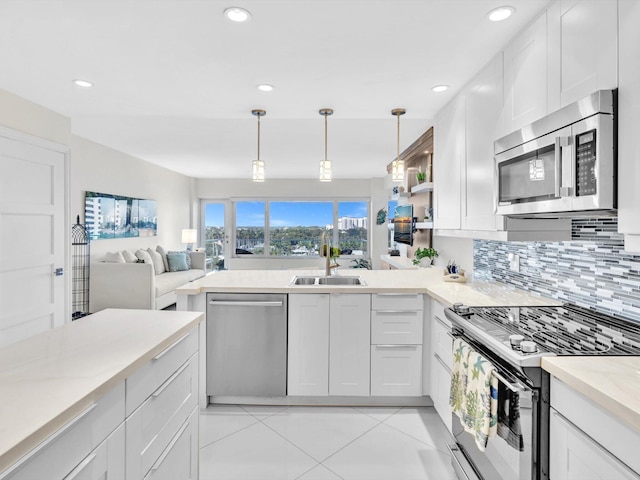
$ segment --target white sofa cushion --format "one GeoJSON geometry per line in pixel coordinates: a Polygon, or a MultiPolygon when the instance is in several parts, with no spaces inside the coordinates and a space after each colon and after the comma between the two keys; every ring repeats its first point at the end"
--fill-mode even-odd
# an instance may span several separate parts
{"type": "Polygon", "coordinates": [[[194,269],[184,271],[172,272],[155,276],[155,293],[156,297],[159,297],[174,290],[179,287],[191,281],[199,278],[205,275],[204,270],[194,269]]]}
{"type": "Polygon", "coordinates": [[[135,253],[136,257],[140,260],[141,260],[145,263],[147,263],[153,265],[153,260],[152,260],[150,255],[149,254],[146,250],[138,249],[135,253]]]}
{"type": "Polygon", "coordinates": [[[125,260],[123,256],[120,252],[107,252],[104,257],[104,261],[110,263],[125,263],[125,260]]]}
{"type": "Polygon", "coordinates": [[[135,263],[137,262],[137,258],[135,254],[130,251],[126,250],[122,250],[122,255],[126,263],[135,263]]]}
{"type": "Polygon", "coordinates": [[[160,275],[166,271],[162,257],[157,251],[151,248],[148,248],[147,251],[151,258],[154,266],[155,274],[160,275]]]}
{"type": "Polygon", "coordinates": [[[165,249],[161,246],[159,244],[156,248],[156,250],[161,256],[163,260],[165,271],[169,271],[169,266],[167,258],[167,253],[165,249]]]}

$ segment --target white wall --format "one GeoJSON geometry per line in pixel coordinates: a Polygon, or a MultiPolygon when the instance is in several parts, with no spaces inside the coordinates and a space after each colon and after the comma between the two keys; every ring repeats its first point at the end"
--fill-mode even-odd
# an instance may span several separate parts
{"type": "Polygon", "coordinates": [[[84,191],[90,191],[156,200],[158,220],[158,235],[154,237],[140,237],[136,238],[95,240],[90,244],[92,260],[98,259],[108,251],[154,247],[159,244],[169,249],[184,249],[181,239],[181,229],[190,227],[192,210],[191,201],[191,189],[192,179],[83,138],[73,135],[71,141],[71,223],[75,223],[76,216],[80,215],[81,223],[84,219],[84,191]]]}
{"type": "MultiPolygon", "coordinates": [[[[260,199],[307,199],[311,198],[350,199],[371,198],[370,213],[371,256],[375,268],[379,266],[379,256],[387,251],[385,226],[375,226],[375,215],[380,208],[386,208],[387,197],[384,191],[382,178],[371,179],[335,179],[331,182],[322,183],[314,179],[268,179],[263,183],[255,183],[248,179],[196,179],[196,197],[209,200],[260,199]]],[[[231,258],[226,266],[231,269],[273,269],[296,268],[323,268],[323,260],[299,258],[286,259],[252,258],[231,258]]],[[[350,267],[351,261],[339,262],[344,267],[350,267]]]]}
{"type": "Polygon", "coordinates": [[[473,271],[473,239],[467,238],[433,236],[433,243],[434,247],[438,252],[439,256],[435,260],[434,265],[439,268],[444,268],[447,264],[449,260],[454,260],[458,266],[465,270],[467,275],[472,275],[473,271]]]}

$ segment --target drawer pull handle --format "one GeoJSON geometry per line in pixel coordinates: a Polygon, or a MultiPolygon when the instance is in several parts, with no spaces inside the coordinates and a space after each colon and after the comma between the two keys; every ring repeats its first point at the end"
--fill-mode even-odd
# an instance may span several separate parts
{"type": "Polygon", "coordinates": [[[283,301],[230,301],[214,300],[210,300],[208,305],[221,306],[246,307],[283,307],[283,301]]]}
{"type": "Polygon", "coordinates": [[[186,338],[189,336],[189,333],[180,338],[161,352],[154,357],[153,358],[154,361],[156,361],[163,357],[165,355],[176,346],[186,338]]]}
{"type": "Polygon", "coordinates": [[[0,479],[8,478],[10,474],[19,468],[24,464],[54,441],[97,407],[98,403],[93,403],[88,407],[39,444],[14,464],[8,470],[4,471],[2,476],[0,479]]]}
{"type": "Polygon", "coordinates": [[[190,365],[190,362],[187,362],[177,371],[162,384],[157,390],[152,393],[152,395],[154,398],[159,396],[181,373],[190,365]]]}
{"type": "Polygon", "coordinates": [[[415,349],[420,345],[404,344],[400,345],[396,344],[382,344],[380,345],[375,345],[376,348],[391,349],[406,349],[408,348],[415,349]]]}
{"type": "Polygon", "coordinates": [[[435,320],[448,330],[452,329],[451,328],[451,326],[446,324],[444,321],[437,316],[434,316],[435,320]]]}
{"type": "Polygon", "coordinates": [[[377,314],[400,314],[411,315],[415,316],[423,312],[420,310],[372,310],[377,314]]]}
{"type": "Polygon", "coordinates": [[[97,455],[95,452],[86,458],[68,475],[63,480],[72,480],[78,477],[87,466],[93,462],[97,455]]]}
{"type": "Polygon", "coordinates": [[[451,369],[437,353],[434,353],[433,355],[436,360],[449,372],[447,373],[451,373],[451,369]]]}
{"type": "Polygon", "coordinates": [[[180,429],[171,442],[162,454],[158,459],[151,469],[151,471],[155,471],[159,469],[162,464],[177,442],[180,438],[189,425],[190,423],[188,419],[180,429]]]}

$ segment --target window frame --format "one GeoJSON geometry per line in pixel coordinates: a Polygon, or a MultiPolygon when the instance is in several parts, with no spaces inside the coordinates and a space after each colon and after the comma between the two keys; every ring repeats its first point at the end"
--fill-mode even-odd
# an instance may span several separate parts
{"type": "Polygon", "coordinates": [[[362,202],[366,204],[367,208],[367,252],[363,255],[341,255],[340,258],[350,259],[363,258],[370,258],[371,234],[371,209],[372,203],[370,197],[333,197],[329,198],[323,197],[315,197],[311,198],[305,197],[286,198],[276,197],[239,197],[230,199],[231,227],[231,257],[238,259],[245,259],[249,258],[282,260],[283,259],[315,259],[322,258],[318,255],[299,256],[283,255],[269,255],[271,241],[270,234],[270,206],[271,202],[284,202],[331,203],[333,214],[333,233],[331,241],[333,245],[339,244],[339,229],[335,228],[338,224],[339,203],[344,202],[362,202]],[[236,254],[235,246],[237,243],[237,202],[265,202],[265,223],[264,254],[236,254]]]}

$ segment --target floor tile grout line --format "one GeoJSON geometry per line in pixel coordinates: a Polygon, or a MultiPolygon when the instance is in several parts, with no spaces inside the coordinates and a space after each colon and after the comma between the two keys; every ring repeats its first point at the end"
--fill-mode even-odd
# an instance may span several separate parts
{"type": "Polygon", "coordinates": [[[265,423],[261,422],[264,426],[268,428],[287,442],[299,450],[303,453],[308,456],[318,464],[321,464],[321,461],[318,460],[312,455],[306,451],[289,439],[283,435],[281,434],[269,425],[265,423]]]}
{"type": "Polygon", "coordinates": [[[329,468],[323,463],[325,462],[346,448],[362,437],[381,425],[382,425],[382,422],[380,422],[375,425],[361,434],[333,453],[320,462],[325,468],[329,468]]]}
{"type": "Polygon", "coordinates": [[[201,445],[200,448],[201,449],[208,447],[212,445],[230,437],[242,431],[259,423],[260,422],[256,420],[256,422],[250,424],[245,426],[218,439],[206,444],[205,446],[201,445]]]}
{"type": "Polygon", "coordinates": [[[263,418],[260,418],[246,409],[245,410],[244,405],[240,404],[237,405],[248,414],[260,422],[263,423],[263,421],[273,416],[281,413],[289,409],[290,405],[282,406],[285,407],[281,410],[272,414],[263,416],[263,418]]]}

